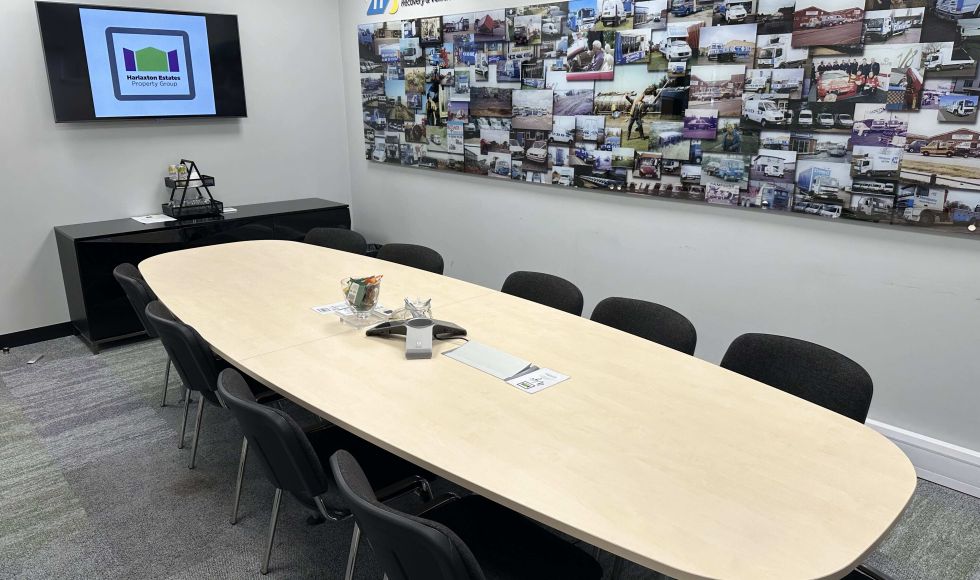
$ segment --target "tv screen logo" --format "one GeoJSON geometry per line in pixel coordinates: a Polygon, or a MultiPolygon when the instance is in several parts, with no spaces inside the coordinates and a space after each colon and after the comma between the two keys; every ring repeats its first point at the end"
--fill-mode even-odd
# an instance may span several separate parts
{"type": "Polygon", "coordinates": [[[123,101],[162,100],[194,100],[195,94],[189,37],[186,31],[136,28],[108,27],[106,34],[113,86],[116,99],[123,101]]]}
{"type": "Polygon", "coordinates": [[[370,0],[370,4],[366,15],[381,15],[386,13],[386,11],[391,14],[396,14],[399,8],[400,0],[370,0]]]}

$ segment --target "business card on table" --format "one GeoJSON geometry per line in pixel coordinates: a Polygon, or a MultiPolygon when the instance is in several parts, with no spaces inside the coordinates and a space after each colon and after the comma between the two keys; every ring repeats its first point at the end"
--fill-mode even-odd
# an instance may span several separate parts
{"type": "Polygon", "coordinates": [[[568,376],[546,368],[542,368],[527,373],[507,381],[506,382],[527,393],[533,394],[569,379],[568,376]]]}

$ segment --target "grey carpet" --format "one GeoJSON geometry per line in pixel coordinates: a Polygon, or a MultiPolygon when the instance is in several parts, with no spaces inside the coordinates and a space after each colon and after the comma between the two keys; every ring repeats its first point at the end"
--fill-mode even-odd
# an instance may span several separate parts
{"type": "MultiPolygon", "coordinates": [[[[181,415],[179,378],[173,373],[168,407],[158,407],[165,357],[158,343],[149,341],[114,348],[94,357],[77,338],[71,337],[18,348],[0,357],[0,578],[237,578],[257,576],[268,524],[273,490],[252,463],[248,467],[239,525],[229,525],[232,486],[240,448],[240,433],[226,411],[206,405],[197,469],[186,469],[189,451],[176,448],[181,415]],[[42,353],[46,356],[37,365],[26,365],[27,359],[42,353]]],[[[895,529],[870,558],[869,562],[898,579],[980,580],[980,500],[921,480],[912,504],[895,529]]],[[[352,529],[349,522],[307,526],[305,511],[289,498],[284,499],[269,577],[290,578],[340,578],[352,529]]],[[[356,577],[375,580],[382,575],[366,546],[362,546],[356,577]]],[[[655,579],[664,577],[627,562],[622,578],[655,579]]],[[[604,553],[600,558],[608,576],[614,558],[604,553]]]]}

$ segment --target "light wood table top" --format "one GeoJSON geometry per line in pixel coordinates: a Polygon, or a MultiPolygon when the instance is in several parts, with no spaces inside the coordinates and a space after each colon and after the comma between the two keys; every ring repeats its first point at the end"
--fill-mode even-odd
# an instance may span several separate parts
{"type": "MultiPolygon", "coordinates": [[[[206,247],[156,256],[143,262],[139,268],[162,301],[243,371],[360,436],[506,506],[629,560],[678,578],[745,579],[838,579],[858,564],[892,526],[915,491],[916,477],[910,462],[894,444],[866,426],[712,364],[584,319],[464,282],[364,257],[291,242],[257,241],[206,247]],[[533,395],[444,356],[408,362],[401,339],[372,338],[311,307],[340,300],[339,280],[347,276],[383,273],[381,302],[395,307],[403,296],[433,297],[434,316],[464,326],[470,338],[571,376],[570,380],[533,395]]],[[[435,353],[457,347],[460,341],[435,342],[435,353]]]]}

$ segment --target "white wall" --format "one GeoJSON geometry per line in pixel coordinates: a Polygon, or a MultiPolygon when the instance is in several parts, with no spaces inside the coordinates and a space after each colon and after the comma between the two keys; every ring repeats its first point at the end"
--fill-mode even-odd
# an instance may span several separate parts
{"type": "Polygon", "coordinates": [[[0,329],[1,334],[65,322],[69,319],[52,226],[126,217],[159,210],[168,193],[161,182],[168,164],[184,157],[196,160],[204,171],[216,177],[215,196],[229,205],[305,197],[320,197],[349,203],[349,186],[342,92],[337,87],[341,78],[338,39],[338,0],[292,0],[274,3],[260,0],[99,0],[99,4],[238,14],[249,118],[237,120],[114,121],[55,125],[33,0],[5,0],[0,5],[0,104],[4,112],[0,119],[0,329]]]}
{"type": "MultiPolygon", "coordinates": [[[[618,295],[647,299],[673,307],[691,318],[700,333],[697,356],[716,363],[733,337],[751,331],[785,334],[817,342],[849,355],[869,370],[876,386],[871,418],[970,449],[980,450],[980,394],[977,359],[980,354],[980,240],[962,240],[912,233],[905,228],[883,229],[667,201],[599,194],[373,164],[363,159],[355,24],[366,22],[367,0],[344,2],[340,16],[348,110],[354,227],[374,241],[415,241],[438,249],[447,258],[447,274],[497,288],[509,272],[519,269],[541,270],[566,277],[581,287],[586,297],[586,316],[601,298],[618,295]]],[[[512,4],[498,1],[453,0],[420,8],[402,7],[398,16],[413,17],[512,4]]]]}

